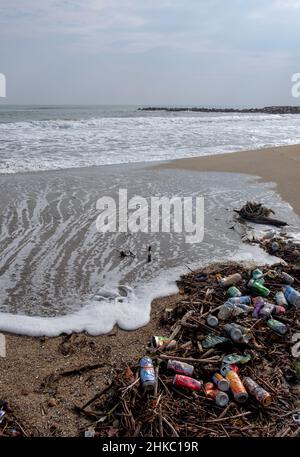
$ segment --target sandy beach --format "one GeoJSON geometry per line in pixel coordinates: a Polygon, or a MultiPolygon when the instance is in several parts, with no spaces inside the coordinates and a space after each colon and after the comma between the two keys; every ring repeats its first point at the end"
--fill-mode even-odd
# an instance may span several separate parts
{"type": "MultiPolygon", "coordinates": [[[[27,434],[41,436],[69,436],[81,434],[83,423],[81,418],[80,427],[77,414],[73,410],[74,405],[81,405],[109,382],[113,369],[125,367],[130,361],[134,363],[143,352],[150,336],[159,332],[159,320],[164,307],[174,305],[179,298],[179,294],[171,297],[155,300],[152,304],[151,319],[149,324],[135,331],[126,332],[116,327],[110,334],[92,338],[83,333],[69,337],[65,335],[54,338],[36,338],[7,334],[7,357],[0,360],[0,396],[8,402],[15,415],[27,434]],[[62,378],[49,388],[45,379],[51,375],[99,363],[99,367],[62,378]]],[[[259,177],[266,182],[275,182],[283,199],[292,205],[295,211],[300,215],[300,203],[298,195],[300,164],[300,146],[284,147],[180,160],[160,165],[156,170],[169,168],[190,170],[194,172],[199,171],[229,172],[251,174],[259,177]]]]}
{"type": "Polygon", "coordinates": [[[298,191],[300,171],[300,145],[294,145],[282,147],[270,148],[212,156],[198,157],[188,159],[176,160],[163,165],[162,168],[177,168],[198,171],[210,171],[242,173],[259,176],[264,181],[276,183],[277,189],[282,196],[284,200],[291,204],[298,215],[300,214],[300,200],[298,195],[298,191]]]}

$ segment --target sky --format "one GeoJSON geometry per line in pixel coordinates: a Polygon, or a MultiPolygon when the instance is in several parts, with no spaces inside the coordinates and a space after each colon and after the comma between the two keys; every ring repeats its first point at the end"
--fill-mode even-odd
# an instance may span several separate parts
{"type": "Polygon", "coordinates": [[[0,104],[96,104],[252,106],[300,104],[300,100],[291,96],[292,75],[300,72],[300,0],[0,0],[0,72],[6,76],[6,98],[0,98],[0,104]]]}

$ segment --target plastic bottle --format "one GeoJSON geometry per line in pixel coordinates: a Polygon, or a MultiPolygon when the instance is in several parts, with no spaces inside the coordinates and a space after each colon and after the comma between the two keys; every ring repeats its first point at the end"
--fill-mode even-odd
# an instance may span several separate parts
{"type": "Polygon", "coordinates": [[[222,407],[226,406],[229,402],[229,398],[227,394],[226,393],[215,388],[215,386],[210,382],[209,382],[204,385],[204,389],[205,395],[213,400],[214,400],[217,405],[222,407]]]}
{"type": "Polygon", "coordinates": [[[272,329],[275,332],[281,335],[285,335],[288,331],[288,327],[286,325],[279,321],[274,319],[269,319],[267,322],[268,327],[272,329]]]}
{"type": "Polygon", "coordinates": [[[223,344],[230,341],[229,339],[222,336],[216,335],[208,335],[202,342],[202,346],[207,349],[210,348],[212,348],[220,344],[223,344]]]}
{"type": "Polygon", "coordinates": [[[241,314],[250,312],[254,309],[253,308],[245,304],[241,303],[234,303],[233,300],[237,301],[241,299],[243,299],[243,297],[236,297],[230,299],[222,305],[218,313],[218,318],[222,320],[225,320],[233,316],[237,316],[241,314]]]}
{"type": "Polygon", "coordinates": [[[232,303],[230,301],[226,301],[221,307],[218,313],[218,318],[222,320],[225,320],[231,317],[231,316],[235,316],[243,313],[243,310],[242,310],[238,308],[232,303]]]}
{"type": "Polygon", "coordinates": [[[283,292],[285,297],[289,304],[296,307],[296,308],[300,308],[300,294],[297,290],[290,286],[284,286],[283,288],[283,292]]]}
{"type": "Polygon", "coordinates": [[[225,287],[237,284],[239,282],[242,280],[242,276],[238,273],[236,273],[229,276],[225,277],[220,280],[220,285],[223,287],[225,287]]]}
{"type": "Polygon", "coordinates": [[[280,278],[286,283],[290,285],[292,285],[294,282],[294,278],[292,276],[285,272],[280,272],[279,275],[280,278]]]}
{"type": "Polygon", "coordinates": [[[274,312],[275,307],[276,306],[270,303],[265,303],[265,305],[260,309],[259,313],[259,317],[262,318],[266,319],[270,319],[273,312],[274,312]]]}
{"type": "Polygon", "coordinates": [[[233,324],[227,324],[223,327],[227,335],[235,342],[239,342],[242,340],[243,336],[242,330],[238,328],[233,324]]]}
{"type": "Polygon", "coordinates": [[[211,315],[211,314],[207,316],[207,320],[206,321],[208,326],[213,327],[217,327],[219,323],[218,318],[213,315],[211,315]]]}
{"type": "Polygon", "coordinates": [[[140,361],[139,363],[140,367],[140,374],[141,382],[145,390],[149,391],[154,389],[157,381],[152,359],[148,357],[143,357],[140,361]]]}
{"type": "Polygon", "coordinates": [[[252,314],[253,317],[255,318],[259,318],[259,315],[261,310],[265,305],[265,300],[261,297],[255,297],[254,299],[253,297],[254,310],[252,314]]]}
{"type": "Polygon", "coordinates": [[[225,324],[223,328],[225,332],[229,335],[232,340],[233,341],[237,343],[247,343],[249,342],[249,338],[247,335],[247,329],[237,324],[233,323],[228,323],[230,324],[225,324]]]}
{"type": "Polygon", "coordinates": [[[281,292],[277,292],[275,296],[275,300],[277,304],[277,305],[282,306],[286,308],[288,307],[288,304],[283,292],[279,291],[281,292]]]}

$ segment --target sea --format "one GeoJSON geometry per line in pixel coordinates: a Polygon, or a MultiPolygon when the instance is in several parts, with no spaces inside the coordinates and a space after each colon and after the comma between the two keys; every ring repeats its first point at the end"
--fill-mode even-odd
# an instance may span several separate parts
{"type": "Polygon", "coordinates": [[[149,323],[152,300],[177,292],[176,280],[180,275],[213,262],[236,260],[260,264],[279,261],[258,248],[241,242],[241,235],[248,228],[238,222],[234,210],[239,208],[248,200],[257,200],[274,209],[277,217],[288,221],[291,230],[299,231],[300,221],[290,205],[281,198],[274,183],[262,183],[255,176],[159,168],[160,164],[174,159],[243,151],[249,155],[253,149],[300,143],[300,115],[238,114],[140,111],[137,106],[0,106],[0,204],[1,218],[0,241],[0,331],[37,336],[85,331],[92,335],[107,333],[116,325],[126,330],[133,330],[149,323]],[[194,244],[187,243],[184,233],[123,233],[116,232],[100,233],[97,229],[97,199],[108,196],[116,200],[120,189],[126,189],[129,198],[139,196],[147,200],[153,197],[204,197],[204,239],[194,244]],[[132,253],[124,258],[120,255],[122,251],[132,253]],[[151,263],[147,258],[151,247],[151,263]]]}
{"type": "Polygon", "coordinates": [[[182,112],[140,111],[138,106],[5,106],[0,104],[0,173],[13,173],[27,171],[50,170],[100,165],[156,161],[253,149],[282,145],[298,144],[300,140],[300,115],[236,114],[182,112]]]}

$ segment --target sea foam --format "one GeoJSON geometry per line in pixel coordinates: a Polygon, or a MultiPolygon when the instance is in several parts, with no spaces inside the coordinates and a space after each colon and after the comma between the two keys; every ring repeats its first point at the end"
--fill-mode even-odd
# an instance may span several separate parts
{"type": "MultiPolygon", "coordinates": [[[[120,293],[118,284],[110,285],[100,289],[81,309],[71,314],[54,317],[40,317],[0,313],[0,330],[22,335],[55,337],[63,333],[84,332],[94,336],[110,332],[116,324],[124,330],[134,330],[144,326],[150,321],[151,303],[154,299],[174,294],[178,292],[176,281],[181,274],[189,272],[186,267],[178,267],[171,269],[165,269],[157,276],[148,282],[139,284],[132,288],[128,287],[122,288],[124,293],[120,293]]],[[[257,246],[247,245],[242,245],[236,252],[225,258],[212,259],[212,263],[223,261],[237,261],[249,266],[277,263],[280,259],[270,255],[257,246]]],[[[189,265],[191,269],[197,269],[202,266],[200,264],[189,265]]]]}

